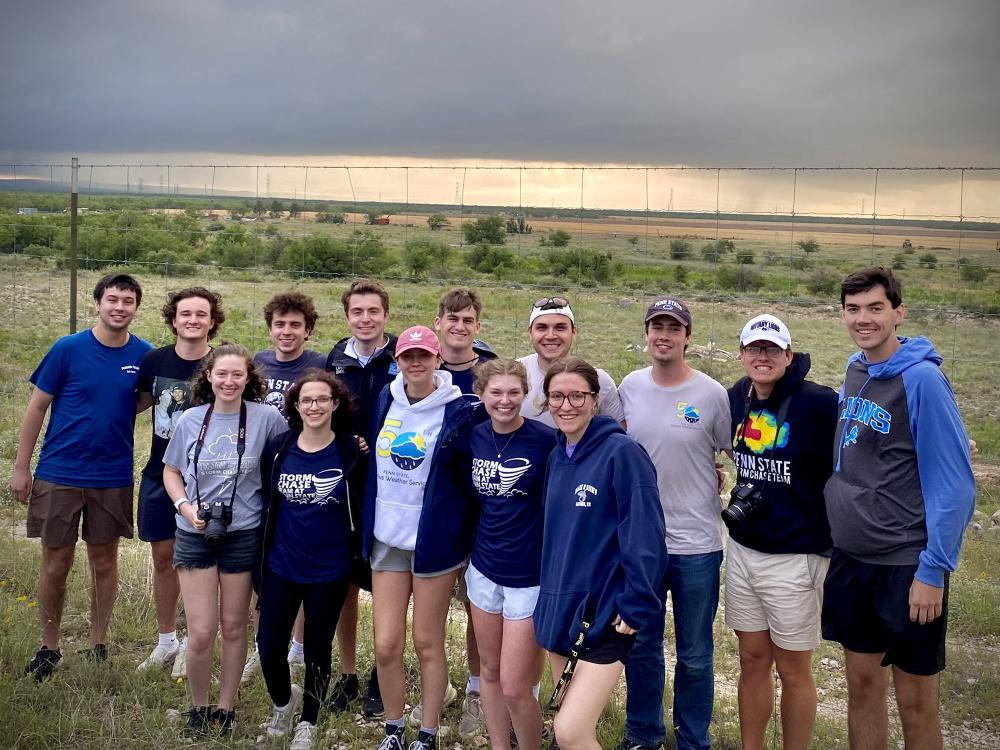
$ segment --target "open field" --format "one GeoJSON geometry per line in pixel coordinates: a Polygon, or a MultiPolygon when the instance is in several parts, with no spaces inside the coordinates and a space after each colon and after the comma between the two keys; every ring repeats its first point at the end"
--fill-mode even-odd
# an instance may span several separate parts
{"type": "MultiPolygon", "coordinates": [[[[9,257],[1,259],[5,282],[0,295],[0,581],[0,695],[0,746],[25,748],[184,747],[168,717],[168,709],[185,708],[185,688],[163,675],[135,675],[133,668],[149,649],[156,624],[150,599],[151,569],[147,547],[136,540],[123,543],[121,593],[112,627],[112,664],[93,669],[74,656],[86,644],[88,591],[85,555],[79,549],[64,622],[66,662],[50,683],[37,687],[16,677],[37,646],[38,628],[32,603],[39,556],[38,543],[23,539],[24,510],[12,503],[7,488],[21,414],[29,392],[25,379],[54,338],[67,330],[68,279],[47,262],[9,257]]],[[[942,708],[950,748],[1000,748],[1000,528],[991,527],[990,516],[1000,509],[1000,466],[987,455],[977,466],[982,531],[969,534],[958,573],[953,577],[949,637],[949,671],[944,674],[942,708]]],[[[812,378],[833,387],[839,384],[844,360],[852,348],[831,302],[734,297],[707,290],[688,289],[683,292],[695,316],[691,363],[728,385],[741,370],[734,356],[739,329],[748,316],[768,309],[788,321],[798,349],[812,353],[812,378]]],[[[222,292],[228,319],[221,334],[259,350],[269,345],[260,309],[272,293],[293,286],[315,297],[321,318],[310,346],[324,352],[346,332],[338,299],[347,279],[293,279],[266,271],[227,272],[206,266],[197,277],[183,279],[146,275],[140,265],[131,269],[144,281],[144,302],[133,330],[160,346],[171,340],[158,309],[166,290],[197,282],[222,292]]],[[[970,431],[993,457],[1000,446],[1000,406],[997,402],[995,368],[1000,359],[1000,320],[931,309],[913,314],[904,325],[903,334],[926,333],[939,345],[970,431]]],[[[581,328],[577,351],[618,378],[646,363],[641,348],[642,313],[652,291],[574,289],[571,295],[581,328]]],[[[529,352],[525,328],[531,300],[546,293],[536,289],[495,285],[482,288],[485,306],[482,335],[501,353],[520,356],[529,352]]],[[[846,747],[846,691],[839,649],[824,643],[816,654],[815,671],[822,698],[814,748],[846,747]]],[[[718,747],[737,748],[736,643],[720,615],[716,622],[717,696],[713,733],[718,747]]],[[[444,284],[389,281],[392,331],[430,320],[444,284]]],[[[228,746],[255,747],[270,708],[260,680],[241,692],[237,705],[242,723],[228,746]]],[[[357,724],[353,716],[322,718],[323,747],[370,750],[379,739],[379,726],[357,724]]],[[[461,687],[464,677],[461,610],[452,610],[448,656],[453,683],[461,687]]],[[[602,722],[601,739],[606,748],[618,743],[625,700],[620,690],[602,722]]],[[[98,274],[82,272],[79,287],[80,329],[92,323],[90,292],[98,274]]],[[[151,428],[145,414],[137,428],[136,466],[143,465],[151,428]]],[[[479,748],[480,744],[448,739],[448,750],[479,748]]],[[[360,669],[371,666],[370,646],[362,646],[360,669]]],[[[769,748],[781,747],[777,729],[769,733],[769,748]]],[[[448,710],[444,723],[457,725],[457,708],[448,710]]]]}

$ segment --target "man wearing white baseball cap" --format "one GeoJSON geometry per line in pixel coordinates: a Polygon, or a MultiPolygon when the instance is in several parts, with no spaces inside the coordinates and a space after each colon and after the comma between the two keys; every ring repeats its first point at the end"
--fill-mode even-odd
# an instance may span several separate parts
{"type": "MultiPolygon", "coordinates": [[[[573,311],[568,300],[562,297],[543,297],[534,301],[530,313],[528,330],[535,353],[518,359],[525,365],[528,374],[529,390],[522,403],[521,416],[541,421],[552,427],[556,426],[547,409],[541,408],[544,401],[543,384],[545,375],[554,361],[569,355],[578,332],[573,311]]],[[[598,413],[611,416],[621,423],[625,418],[615,380],[604,370],[597,368],[600,390],[597,395],[598,413]]]]}
{"type": "Polygon", "coordinates": [[[729,529],[725,593],[726,622],[738,636],[741,669],[738,692],[742,748],[761,750],[773,708],[775,694],[771,676],[775,666],[782,682],[781,697],[782,740],[785,750],[805,749],[810,742],[815,722],[816,695],[811,666],[812,651],[819,645],[823,584],[832,547],[822,490],[832,471],[832,447],[837,418],[837,393],[805,379],[810,367],[809,354],[793,353],[790,329],[776,316],[764,313],[747,321],[740,334],[740,359],[747,374],[729,389],[733,457],[738,479],[722,516],[729,529]]]}

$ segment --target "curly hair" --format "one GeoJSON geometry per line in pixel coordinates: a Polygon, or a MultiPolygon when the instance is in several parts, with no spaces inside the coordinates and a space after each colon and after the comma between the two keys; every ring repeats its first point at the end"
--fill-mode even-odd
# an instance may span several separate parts
{"type": "Polygon", "coordinates": [[[307,332],[311,332],[315,327],[319,316],[316,310],[313,299],[309,296],[299,292],[286,292],[273,296],[263,309],[265,321],[269,329],[275,314],[285,314],[297,312],[303,315],[307,332]]]}
{"type": "Polygon", "coordinates": [[[481,397],[489,381],[493,377],[510,375],[516,377],[519,381],[525,395],[530,391],[528,380],[527,371],[524,365],[517,360],[512,358],[501,357],[480,363],[474,369],[474,380],[473,389],[475,393],[481,397]]]}
{"type": "Polygon", "coordinates": [[[209,374],[219,359],[225,356],[237,356],[243,358],[246,364],[247,380],[242,395],[242,401],[260,402],[265,394],[267,387],[256,367],[249,351],[241,345],[233,342],[223,341],[209,352],[202,360],[202,367],[190,382],[193,406],[206,404],[214,402],[215,396],[212,386],[208,379],[209,374]]]}
{"type": "Polygon", "coordinates": [[[167,300],[162,309],[162,313],[164,321],[170,330],[176,333],[173,324],[177,315],[177,305],[183,300],[193,298],[202,298],[209,302],[212,326],[208,334],[209,340],[215,336],[227,317],[221,307],[222,301],[221,295],[199,286],[194,286],[167,294],[167,300]]]}
{"type": "Polygon", "coordinates": [[[302,387],[309,383],[317,382],[324,383],[329,387],[331,396],[340,403],[332,414],[331,428],[334,433],[349,435],[353,432],[353,409],[351,392],[343,382],[330,372],[317,368],[313,368],[305,372],[293,385],[285,395],[285,409],[289,426],[293,430],[303,430],[303,421],[297,407],[302,387]]]}

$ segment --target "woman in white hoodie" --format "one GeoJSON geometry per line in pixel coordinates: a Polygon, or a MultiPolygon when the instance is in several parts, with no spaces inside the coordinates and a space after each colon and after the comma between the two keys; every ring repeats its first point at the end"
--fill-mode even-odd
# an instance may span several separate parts
{"type": "Polygon", "coordinates": [[[434,332],[423,326],[413,326],[399,336],[395,351],[399,374],[379,395],[370,442],[374,449],[374,465],[369,472],[365,501],[363,548],[372,568],[376,663],[386,719],[386,734],[378,750],[402,750],[405,746],[404,715],[404,654],[408,603],[413,596],[413,642],[420,663],[422,720],[417,739],[409,745],[410,750],[435,750],[439,718],[447,681],[445,630],[448,607],[457,572],[471,551],[478,514],[467,469],[469,436],[474,421],[473,410],[447,372],[437,369],[441,364],[439,343],[434,332]]]}

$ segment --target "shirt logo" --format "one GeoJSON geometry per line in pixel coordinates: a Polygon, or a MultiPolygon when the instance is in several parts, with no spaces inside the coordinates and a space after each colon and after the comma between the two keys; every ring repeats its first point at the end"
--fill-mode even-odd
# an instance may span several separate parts
{"type": "Polygon", "coordinates": [[[843,446],[846,447],[853,444],[856,444],[858,439],[859,429],[857,425],[853,425],[844,435],[843,440],[843,446]]]}
{"type": "Polygon", "coordinates": [[[517,481],[528,472],[532,464],[527,458],[510,458],[501,462],[495,460],[473,459],[472,472],[473,483],[482,495],[508,498],[528,494],[523,491],[515,488],[517,481]]]}
{"type": "Polygon", "coordinates": [[[695,424],[699,422],[701,418],[700,410],[695,406],[684,402],[678,401],[676,404],[676,416],[690,424],[695,424]]]}
{"type": "Polygon", "coordinates": [[[744,423],[738,427],[733,442],[733,448],[737,447],[741,439],[751,452],[759,455],[770,449],[773,443],[775,449],[787,447],[789,438],[789,425],[786,421],[780,428],[776,424],[776,417],[767,410],[749,414],[744,423]]]}
{"type": "Polygon", "coordinates": [[[335,374],[337,375],[341,375],[345,373],[346,372],[346,368],[342,366],[338,366],[336,367],[335,368],[335,374]]]}
{"type": "Polygon", "coordinates": [[[574,494],[577,496],[576,507],[583,507],[590,508],[592,503],[591,496],[596,497],[598,490],[590,484],[581,484],[574,490],[574,494]]]}
{"type": "Polygon", "coordinates": [[[303,504],[326,505],[341,482],[343,477],[343,471],[339,469],[328,469],[314,474],[281,474],[278,483],[278,490],[289,502],[303,504]]]}
{"type": "Polygon", "coordinates": [[[876,403],[862,397],[848,397],[839,420],[849,420],[861,423],[882,434],[889,434],[891,426],[892,415],[876,403]]]}
{"type": "Polygon", "coordinates": [[[388,370],[388,375],[395,376],[398,372],[398,367],[395,361],[390,363],[388,370]]]}
{"type": "Polygon", "coordinates": [[[422,433],[412,432],[397,433],[395,429],[403,426],[399,420],[387,418],[378,437],[376,446],[377,454],[382,457],[389,457],[396,466],[407,471],[413,470],[423,462],[427,453],[426,441],[422,433]]]}

